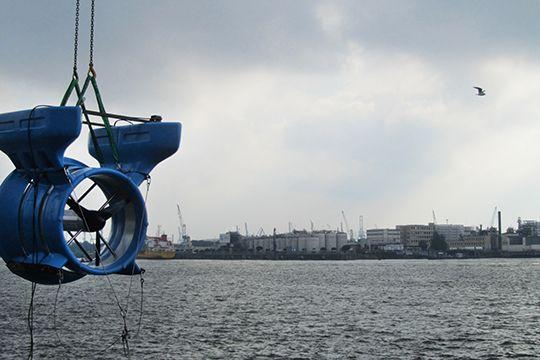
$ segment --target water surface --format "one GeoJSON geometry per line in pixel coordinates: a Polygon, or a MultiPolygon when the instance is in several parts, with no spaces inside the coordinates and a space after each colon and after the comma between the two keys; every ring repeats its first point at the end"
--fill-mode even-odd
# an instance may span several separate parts
{"type": "MultiPolygon", "coordinates": [[[[196,260],[140,261],[145,269],[143,319],[140,334],[136,335],[140,304],[139,277],[133,279],[129,302],[127,298],[130,282],[128,276],[87,277],[75,283],[61,286],[58,298],[55,327],[54,305],[57,286],[39,286],[37,290],[34,326],[35,358],[119,359],[124,351],[120,339],[123,326],[115,295],[123,307],[129,303],[127,321],[131,338],[129,342],[132,359],[403,359],[448,358],[472,359],[540,357],[540,290],[539,285],[540,259],[484,259],[479,260],[285,261],[212,261],[196,260]]],[[[1,359],[21,359],[28,355],[29,336],[26,321],[31,284],[11,274],[3,264],[0,268],[0,335],[1,359]]]]}

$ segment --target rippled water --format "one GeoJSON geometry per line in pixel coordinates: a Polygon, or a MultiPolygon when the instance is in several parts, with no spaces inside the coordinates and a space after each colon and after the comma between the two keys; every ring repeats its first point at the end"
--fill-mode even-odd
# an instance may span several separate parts
{"type": "MultiPolygon", "coordinates": [[[[483,260],[326,261],[314,262],[274,261],[141,261],[146,270],[144,313],[141,331],[136,337],[140,293],[139,280],[134,277],[128,315],[128,325],[131,330],[130,348],[133,359],[343,359],[503,358],[540,357],[540,260],[483,260]]],[[[62,286],[59,294],[55,329],[53,312],[57,287],[37,287],[35,318],[35,358],[93,358],[116,359],[123,357],[121,340],[108,348],[122,333],[123,324],[107,277],[87,277],[75,283],[62,286]]],[[[21,359],[28,355],[29,338],[26,323],[26,313],[31,285],[14,276],[2,265],[0,269],[0,335],[1,358],[21,359]]],[[[125,304],[130,278],[115,276],[110,279],[120,301],[125,304]]]]}

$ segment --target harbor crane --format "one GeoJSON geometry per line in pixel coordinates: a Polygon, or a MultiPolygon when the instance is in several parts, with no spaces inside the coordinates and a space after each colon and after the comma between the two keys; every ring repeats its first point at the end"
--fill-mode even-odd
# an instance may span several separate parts
{"type": "Polygon", "coordinates": [[[342,210],[342,214],[344,221],[347,233],[351,240],[355,237],[353,235],[353,231],[354,230],[350,229],[344,210],[342,210]]]}
{"type": "Polygon", "coordinates": [[[497,214],[498,208],[499,207],[495,206],[493,211],[491,219],[489,228],[493,228],[494,226],[495,218],[497,214]]]}
{"type": "Polygon", "coordinates": [[[358,239],[360,240],[365,238],[363,222],[363,215],[360,215],[359,218],[359,222],[358,239]]]}
{"type": "Polygon", "coordinates": [[[178,230],[179,238],[179,242],[182,243],[184,238],[185,225],[184,225],[180,207],[178,203],[177,205],[177,211],[179,222],[178,230]]]}
{"type": "Polygon", "coordinates": [[[179,204],[177,204],[177,210],[179,221],[179,225],[178,229],[179,235],[179,242],[180,244],[184,243],[190,250],[192,247],[191,239],[187,234],[187,227],[183,220],[182,214],[181,211],[179,204]]]}

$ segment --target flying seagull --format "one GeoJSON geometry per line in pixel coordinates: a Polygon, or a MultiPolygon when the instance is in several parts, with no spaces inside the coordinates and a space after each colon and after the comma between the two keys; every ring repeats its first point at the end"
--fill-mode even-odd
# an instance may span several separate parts
{"type": "Polygon", "coordinates": [[[475,95],[480,96],[485,96],[486,94],[485,90],[479,87],[472,87],[476,89],[477,89],[478,93],[475,95]]]}

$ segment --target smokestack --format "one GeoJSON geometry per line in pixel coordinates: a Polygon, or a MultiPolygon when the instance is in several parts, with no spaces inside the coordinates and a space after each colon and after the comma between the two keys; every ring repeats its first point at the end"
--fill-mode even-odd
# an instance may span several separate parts
{"type": "Polygon", "coordinates": [[[276,249],[277,251],[276,236],[276,228],[274,228],[273,231],[273,256],[275,260],[276,258],[276,254],[277,256],[276,249]]]}
{"type": "Polygon", "coordinates": [[[497,246],[498,246],[497,250],[502,250],[502,232],[501,215],[501,211],[498,211],[498,242],[497,246]]]}

